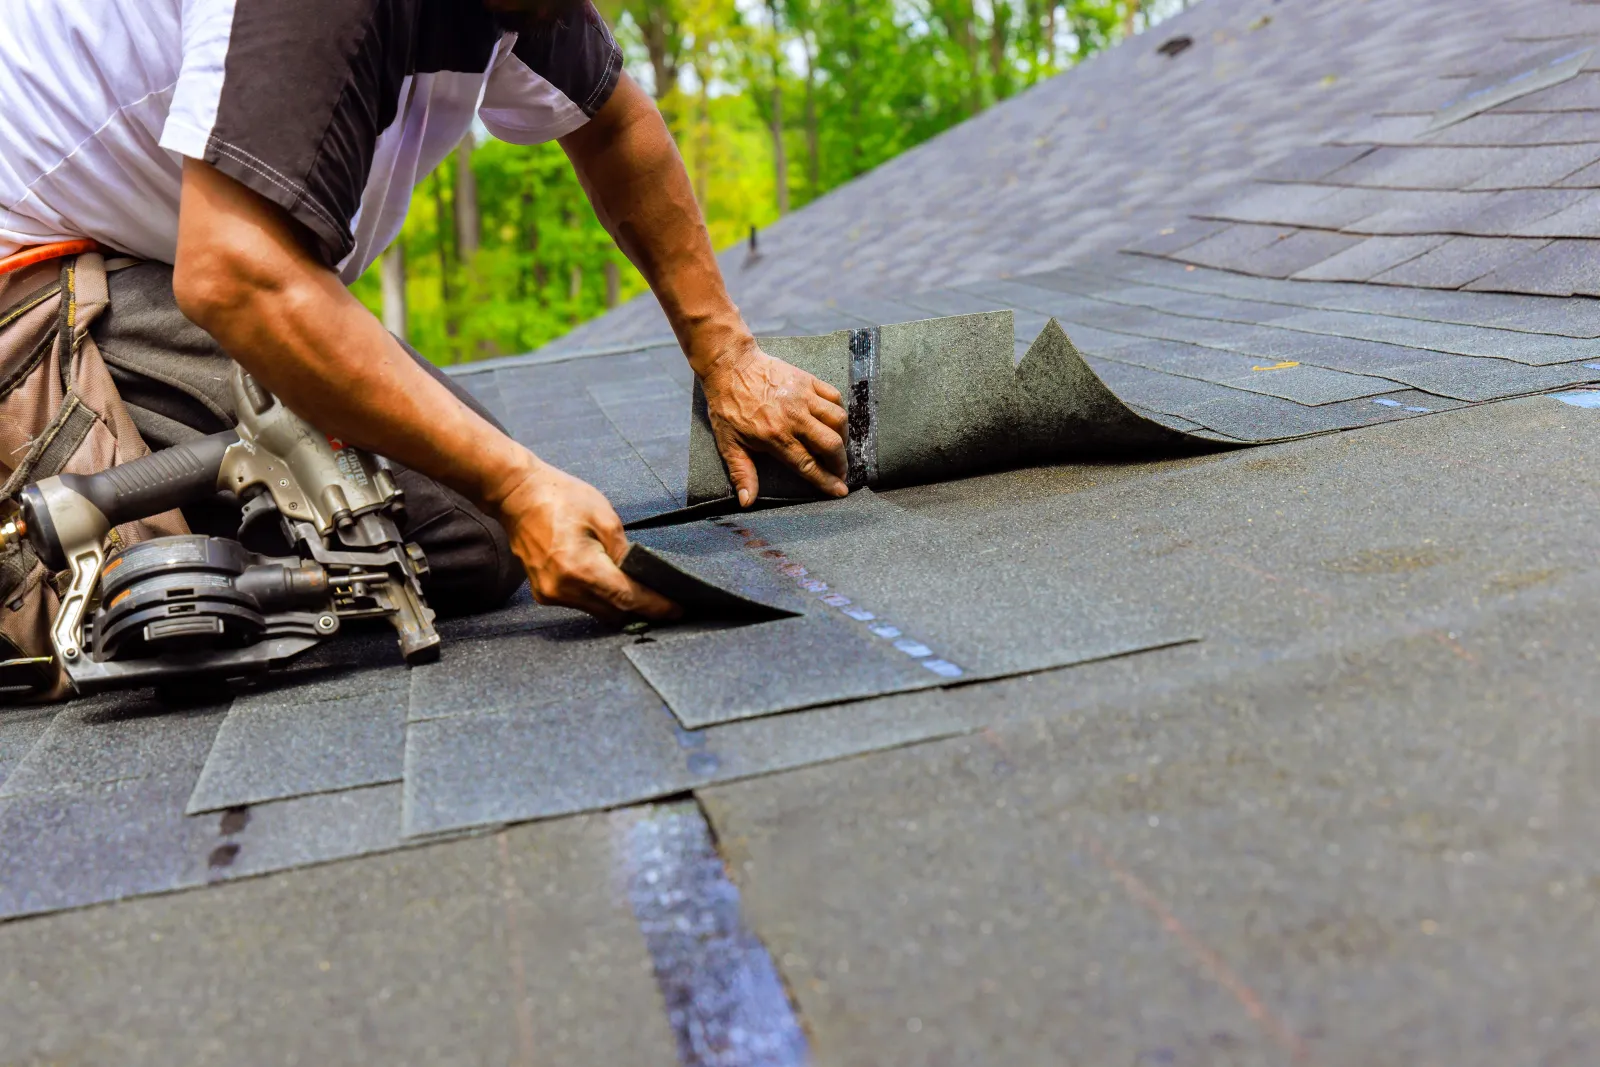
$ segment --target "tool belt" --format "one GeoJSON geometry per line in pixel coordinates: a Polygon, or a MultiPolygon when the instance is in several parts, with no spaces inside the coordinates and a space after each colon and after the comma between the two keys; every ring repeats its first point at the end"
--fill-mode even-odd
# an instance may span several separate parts
{"type": "MultiPolygon", "coordinates": [[[[60,473],[92,474],[150,453],[124,405],[89,330],[109,305],[107,273],[136,263],[127,258],[106,259],[91,242],[77,241],[31,249],[0,261],[0,476],[6,477],[0,499],[9,503],[26,484],[60,473]]],[[[53,657],[49,630],[60,604],[55,579],[25,541],[0,554],[0,701],[61,699],[69,692],[65,675],[53,657]]],[[[118,527],[107,537],[110,550],[158,537],[190,532],[180,512],[175,511],[118,527]]]]}

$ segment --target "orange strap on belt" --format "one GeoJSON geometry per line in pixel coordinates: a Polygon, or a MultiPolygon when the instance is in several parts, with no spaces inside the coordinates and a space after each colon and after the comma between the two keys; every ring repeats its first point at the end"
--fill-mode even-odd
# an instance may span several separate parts
{"type": "Polygon", "coordinates": [[[72,255],[101,250],[97,241],[90,239],[76,239],[32,247],[0,259],[0,275],[54,259],[72,255]]]}

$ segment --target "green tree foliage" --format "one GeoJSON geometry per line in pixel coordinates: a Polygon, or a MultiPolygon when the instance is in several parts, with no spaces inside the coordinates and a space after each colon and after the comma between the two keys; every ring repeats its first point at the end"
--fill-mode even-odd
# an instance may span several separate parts
{"type": "MultiPolygon", "coordinates": [[[[634,76],[651,88],[679,144],[715,244],[722,248],[908,149],[1170,14],[1190,0],[696,0],[603,0],[600,7],[616,26],[634,76]]],[[[435,362],[449,363],[534,349],[646,288],[603,231],[558,145],[519,148],[483,136],[428,178],[416,192],[401,241],[409,340],[435,362]]],[[[377,312],[383,304],[377,266],[353,290],[377,312]]]]}

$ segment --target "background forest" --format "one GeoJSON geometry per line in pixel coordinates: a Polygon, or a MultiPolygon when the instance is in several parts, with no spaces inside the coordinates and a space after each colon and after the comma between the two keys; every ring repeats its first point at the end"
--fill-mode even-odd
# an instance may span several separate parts
{"type": "MultiPolygon", "coordinates": [[[[599,0],[625,51],[630,73],[655,95],[679,143],[719,250],[978,112],[1189,5],[1191,0],[691,0],[599,0]]],[[[354,288],[358,296],[430,359],[443,364],[532,350],[646,288],[597,222],[559,146],[521,147],[498,142],[480,129],[416,191],[403,236],[354,288]]]]}

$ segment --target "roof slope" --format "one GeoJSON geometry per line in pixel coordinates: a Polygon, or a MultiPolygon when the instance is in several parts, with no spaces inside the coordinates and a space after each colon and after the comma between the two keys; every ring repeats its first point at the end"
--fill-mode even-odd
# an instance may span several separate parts
{"type": "MultiPolygon", "coordinates": [[[[364,1061],[379,1047],[438,1049],[440,1062],[669,1063],[735,1023],[754,1042],[799,1035],[785,989],[820,1062],[1592,1062],[1597,734],[1592,713],[1599,575],[1588,539],[1600,502],[1586,456],[1600,448],[1600,391],[1483,403],[1600,379],[1600,304],[1588,292],[1590,152],[1600,140],[1592,71],[1516,96],[1532,58],[1581,54],[1564,40],[1512,40],[1526,26],[1591,31],[1593,8],[1557,0],[1209,1],[1184,17],[980,118],[774,227],[760,261],[725,260],[751,318],[772,330],[810,333],[1009,307],[1020,353],[1055,316],[1101,379],[1151,419],[1240,441],[1303,439],[1152,462],[1056,464],[646,532],[637,538],[721,583],[800,614],[771,624],[624,635],[525,599],[496,614],[446,623],[443,662],[403,672],[391,634],[345,634],[281,676],[241,686],[230,703],[179,706],[136,694],[0,713],[0,1030],[21,1060],[167,1063],[196,1059],[364,1061]],[[275,879],[16,922],[2,920],[285,871],[275,879]],[[1197,41],[1170,61],[1155,46],[1181,32],[1197,41]],[[695,805],[644,805],[691,791],[695,805]]],[[[628,518],[683,500],[692,375],[642,302],[532,356],[463,368],[463,379],[526,444],[602,488],[628,518]]]]}
{"type": "Polygon", "coordinates": [[[1371,121],[1290,155],[1214,205],[1193,212],[1197,220],[1135,247],[1187,262],[1269,277],[1564,296],[1600,291],[1600,108],[1600,6],[1574,4],[1552,21],[1555,31],[1515,36],[1386,106],[1371,121]]]}
{"type": "MultiPolygon", "coordinates": [[[[1360,128],[1401,98],[1440,91],[1427,84],[1443,76],[1462,79],[1492,67],[1519,26],[1584,26],[1568,13],[1594,11],[1558,0],[1500,0],[1488,5],[1401,0],[1207,0],[1178,17],[1000,105],[824,197],[761,233],[759,260],[736,247],[720,258],[731,290],[753,323],[762,329],[799,304],[871,295],[884,296],[1056,267],[1151,236],[1182,221],[1188,211],[1235,192],[1265,166],[1351,127],[1360,128]],[[1194,45],[1171,58],[1159,51],[1162,43],[1187,36],[1194,45]]],[[[659,310],[648,294],[546,347],[549,353],[609,348],[667,335],[659,310]]]]}
{"type": "MultiPolygon", "coordinates": [[[[1511,37],[1524,25],[1588,33],[1597,7],[1542,0],[1464,6],[1449,0],[1209,0],[1184,17],[958,129],[772,228],[759,261],[725,260],[750,318],[772,331],[815,333],[947,314],[1012,309],[1019,353],[1056,317],[1103,381],[1149,418],[1250,444],[1367,426],[1362,432],[1158,462],[1069,464],[915,487],[639,535],[690,567],[800,614],[783,622],[631,637],[524,599],[491,616],[448,623],[442,663],[404,673],[390,634],[342,636],[286,675],[240,687],[231,703],[177,708],[141,694],[0,715],[0,920],[414,846],[482,828],[706,790],[717,829],[757,859],[735,869],[819,1044],[900,1062],[856,1004],[873,1002],[900,1043],[909,1018],[968,1019],[959,1038],[992,1038],[994,1013],[949,974],[1052,975],[1043,1005],[1008,987],[1023,1048],[1011,1062],[1046,1062],[1103,1020],[1101,1063],[1140,1060],[1155,1016],[1206,1048],[1222,1008],[1197,1000],[1194,963],[1155,943],[1131,958],[1167,885],[1193,888],[1180,907],[1215,936],[1240,968],[1330,1062],[1375,1062],[1401,1041],[1412,1061],[1468,1062],[1453,1035],[1505,1034],[1508,1049],[1572,1052],[1550,1019],[1588,1012],[1592,848],[1591,748],[1595,569],[1585,530],[1600,508],[1583,456],[1600,438],[1596,393],[1483,404],[1600,379],[1600,302],[1588,296],[1593,162],[1600,154],[1592,55],[1537,92],[1506,90],[1521,70],[1585,52],[1576,42],[1511,37]],[[993,902],[966,966],[826,971],[848,952],[890,960],[976,900],[993,902]],[[855,756],[978,731],[982,737],[856,761],[855,756]],[[1077,964],[1115,958],[1121,968],[1097,988],[1077,964]],[[704,692],[787,700],[695,707],[704,692]],[[1155,47],[1181,32],[1197,42],[1170,60],[1155,47]],[[1531,973],[1544,996],[1505,997],[1531,973]],[[1373,1023],[1384,1008],[1416,1023],[1373,1023]]],[[[462,380],[531,448],[602,488],[630,519],[683,501],[692,375],[643,301],[533,356],[461,368],[462,380]]],[[[441,845],[482,889],[484,863],[530,864],[555,907],[537,941],[590,923],[615,941],[629,1004],[650,1001],[632,919],[608,895],[623,815],[441,845]]],[[[448,874],[400,856],[305,878],[305,893],[400,875],[389,905],[431,924],[448,874]]],[[[0,951],[0,1030],[49,1032],[30,965],[0,951]]],[[[209,894],[220,924],[279,889],[209,894]]],[[[573,981],[559,951],[526,972],[553,987],[573,981]]],[[[82,933],[119,911],[45,919],[82,933]]],[[[592,1007],[570,1032],[607,1031],[592,1007]]]]}

